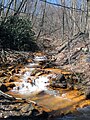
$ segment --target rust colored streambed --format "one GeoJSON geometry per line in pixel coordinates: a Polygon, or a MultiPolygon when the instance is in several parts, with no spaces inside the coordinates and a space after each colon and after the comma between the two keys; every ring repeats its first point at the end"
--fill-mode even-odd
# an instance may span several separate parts
{"type": "MultiPolygon", "coordinates": [[[[37,105],[41,107],[44,111],[48,112],[51,116],[56,117],[69,114],[69,113],[73,113],[76,112],[78,108],[82,108],[90,105],[90,100],[85,100],[85,99],[84,95],[80,95],[78,91],[76,90],[71,90],[71,91],[67,89],[68,90],[58,89],[60,92],[60,96],[56,96],[50,95],[44,92],[42,92],[36,95],[31,96],[27,95],[29,96],[22,96],[18,94],[18,98],[19,97],[27,97],[28,100],[33,100],[37,102],[37,105]]],[[[17,96],[17,95],[10,93],[14,96],[17,96]]],[[[77,116],[77,113],[76,114],[77,116]]]]}
{"type": "MultiPolygon", "coordinates": [[[[15,93],[15,88],[13,93],[13,91],[6,92],[9,94],[15,97],[26,98],[24,99],[36,101],[37,105],[41,107],[44,111],[48,112],[51,116],[56,117],[64,115],[67,115],[69,113],[73,113],[77,111],[77,108],[82,108],[90,105],[90,100],[86,100],[84,95],[81,95],[79,91],[75,90],[64,89],[58,88],[53,88],[52,93],[55,90],[59,91],[58,95],[50,94],[44,91],[44,90],[37,92],[36,90],[36,93],[28,94],[24,93],[26,94],[15,93]]],[[[33,68],[33,63],[30,64],[20,69],[20,74],[16,75],[18,76],[11,77],[13,78],[8,80],[8,82],[11,84],[17,82],[18,82],[19,85],[24,79],[24,84],[26,80],[27,84],[28,83],[31,81],[34,81],[31,79],[35,79],[41,76],[47,77],[46,76],[49,74],[57,74],[70,75],[74,73],[70,72],[61,69],[49,68],[45,68],[45,69],[40,65],[36,63],[35,63],[34,68],[35,66],[35,71],[29,69],[31,68],[29,67],[33,68]],[[29,72],[33,72],[32,71],[36,73],[33,73],[32,78],[31,77],[29,73],[29,72]],[[22,80],[21,78],[20,80],[20,76],[21,75],[22,80]],[[50,72],[52,73],[47,73],[50,72]],[[11,83],[10,81],[11,79],[11,83]],[[38,71],[40,72],[37,72],[38,71]],[[48,72],[45,72],[46,71],[48,72]]],[[[43,60],[47,60],[45,56],[44,56],[42,60],[42,57],[38,57],[34,58],[37,60],[34,62],[36,62],[43,60]]],[[[6,83],[6,81],[5,80],[5,84],[7,88],[10,88],[6,85],[10,85],[6,83]]],[[[16,87],[18,88],[18,86],[16,87]]],[[[27,85],[26,87],[28,87],[27,85]]],[[[16,90],[18,91],[18,89],[16,90]]]]}
{"type": "MultiPolygon", "coordinates": [[[[46,94],[37,95],[36,98],[34,96],[33,100],[37,101],[38,105],[42,106],[47,109],[45,110],[48,112],[54,113],[53,112],[58,115],[59,114],[63,113],[66,114],[70,112],[76,111],[75,110],[79,107],[83,107],[89,105],[90,105],[90,101],[84,99],[86,98],[82,95],[80,96],[78,91],[74,90],[75,91],[68,91],[64,93],[59,96],[48,95],[46,94]]],[[[64,92],[63,90],[62,92],[64,92]]]]}
{"type": "MultiPolygon", "coordinates": [[[[26,95],[16,94],[14,93],[9,91],[8,94],[10,94],[15,97],[28,98],[26,99],[30,100],[28,99],[36,101],[39,107],[40,105],[43,109],[45,111],[49,113],[55,117],[57,116],[66,115],[66,114],[75,112],[77,109],[78,108],[82,108],[86,106],[89,106],[90,104],[90,100],[85,100],[85,96],[84,95],[80,95],[79,91],[75,90],[64,89],[58,88],[57,90],[59,91],[59,95],[57,96],[52,95],[48,94],[45,92],[43,92],[43,91],[37,94],[30,94],[32,95],[28,94],[26,95]]],[[[69,72],[67,72],[63,70],[50,68],[44,69],[47,71],[52,71],[50,72],[59,74],[61,73],[66,74],[72,74],[69,72]]]]}

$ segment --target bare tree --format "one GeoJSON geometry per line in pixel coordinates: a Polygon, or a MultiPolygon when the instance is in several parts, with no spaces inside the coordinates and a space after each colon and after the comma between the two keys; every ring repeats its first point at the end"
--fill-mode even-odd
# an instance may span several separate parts
{"type": "Polygon", "coordinates": [[[87,16],[88,14],[88,20],[87,25],[89,36],[89,41],[90,39],[90,0],[87,0],[88,13],[87,16]]]}
{"type": "Polygon", "coordinates": [[[19,13],[23,10],[22,9],[25,5],[27,1],[28,0],[22,0],[22,1],[18,8],[14,14],[14,15],[21,14],[19,13]]]}
{"type": "MultiPolygon", "coordinates": [[[[83,32],[85,28],[84,28],[86,25],[86,15],[85,10],[86,12],[86,6],[85,8],[86,3],[85,0],[83,0],[79,1],[79,5],[78,2],[78,0],[67,0],[69,1],[63,0],[57,0],[57,4],[60,4],[60,6],[57,5],[57,8],[55,5],[47,3],[47,1],[33,0],[7,0],[7,3],[4,3],[5,0],[2,0],[2,3],[3,5],[8,4],[7,8],[3,8],[5,9],[2,11],[0,10],[2,14],[4,12],[5,15],[2,16],[5,16],[6,14],[6,17],[11,14],[13,15],[11,11],[14,10],[14,15],[18,15],[17,14],[24,16],[27,16],[27,15],[24,14],[28,14],[28,17],[29,17],[32,22],[32,25],[36,33],[38,39],[38,36],[46,35],[47,33],[47,37],[49,35],[54,38],[63,40],[61,42],[62,42],[61,45],[64,41],[64,40],[67,41],[67,34],[70,37],[72,37],[80,31],[82,31],[83,32]],[[81,6],[82,11],[77,11],[77,8],[80,8],[80,4],[81,6]],[[69,9],[66,7],[70,7],[69,9]],[[22,14],[19,13],[22,12],[22,14]],[[76,5],[78,4],[78,6],[76,5]]],[[[88,2],[89,3],[90,1],[88,0],[87,0],[88,2]]],[[[88,4],[86,5],[90,6],[89,4],[88,4]]],[[[88,15],[89,17],[89,13],[88,11],[88,15]]],[[[88,21],[90,21],[89,18],[88,21]]],[[[88,10],[89,12],[89,9],[88,10]]],[[[89,24],[88,25],[89,27],[89,24]]]]}
{"type": "Polygon", "coordinates": [[[5,0],[1,0],[1,1],[0,5],[1,3],[0,8],[0,16],[3,17],[4,15],[4,6],[3,8],[5,0]]]}
{"type": "MultiPolygon", "coordinates": [[[[65,28],[65,7],[62,7],[62,22],[63,28],[62,26],[63,31],[62,29],[62,36],[63,34],[62,40],[64,40],[64,36],[65,28]]],[[[62,5],[65,6],[65,0],[61,0],[62,5]]]]}
{"type": "Polygon", "coordinates": [[[9,13],[10,8],[14,0],[11,0],[8,6],[4,19],[2,23],[4,23],[6,20],[9,13]]]}

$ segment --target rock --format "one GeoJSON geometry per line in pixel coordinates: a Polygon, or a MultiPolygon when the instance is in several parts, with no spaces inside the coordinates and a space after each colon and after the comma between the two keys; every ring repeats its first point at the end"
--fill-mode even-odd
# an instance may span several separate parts
{"type": "Polygon", "coordinates": [[[17,76],[15,75],[11,77],[9,81],[10,82],[22,82],[22,80],[20,80],[20,76],[17,76]]]}
{"type": "Polygon", "coordinates": [[[65,78],[63,74],[60,74],[56,75],[56,78],[52,79],[50,85],[53,87],[55,87],[60,88],[58,87],[63,88],[67,88],[67,84],[65,78]]]}
{"type": "Polygon", "coordinates": [[[67,87],[71,90],[75,89],[74,88],[74,84],[72,83],[67,83],[67,87]]]}
{"type": "Polygon", "coordinates": [[[90,105],[87,104],[89,103],[82,103],[80,106],[80,108],[84,108],[90,105]]]}
{"type": "Polygon", "coordinates": [[[6,72],[4,70],[0,70],[0,77],[6,76],[5,75],[4,73],[6,72]]]}
{"type": "Polygon", "coordinates": [[[35,69],[31,72],[31,74],[29,75],[33,76],[37,75],[35,74],[42,71],[41,70],[35,69]]]}
{"type": "Polygon", "coordinates": [[[59,82],[65,81],[65,78],[63,74],[57,74],[56,77],[56,81],[60,81],[59,82]]]}
{"type": "Polygon", "coordinates": [[[39,111],[37,109],[33,109],[32,112],[32,116],[34,116],[34,117],[39,115],[39,111]]]}
{"type": "Polygon", "coordinates": [[[27,63],[30,63],[34,61],[30,58],[28,58],[27,61],[27,63]]]}
{"type": "Polygon", "coordinates": [[[88,87],[85,91],[85,95],[86,99],[90,99],[90,87],[88,87]]]}
{"type": "Polygon", "coordinates": [[[89,56],[86,58],[86,62],[90,63],[90,56],[89,56]]]}
{"type": "Polygon", "coordinates": [[[25,67],[30,68],[37,68],[41,67],[39,63],[30,63],[25,67]]]}
{"type": "Polygon", "coordinates": [[[89,82],[85,85],[90,86],[90,81],[87,81],[89,82]]]}
{"type": "Polygon", "coordinates": [[[1,85],[0,88],[1,91],[5,92],[13,88],[14,86],[15,88],[15,84],[13,83],[5,83],[1,85]]]}
{"type": "Polygon", "coordinates": [[[2,118],[2,113],[0,113],[0,118],[2,118]]]}
{"type": "Polygon", "coordinates": [[[42,119],[43,120],[48,118],[49,114],[47,112],[43,111],[39,113],[37,117],[39,118],[37,119],[42,119]]]}
{"type": "Polygon", "coordinates": [[[67,84],[65,83],[58,83],[52,82],[51,86],[53,87],[60,88],[66,88],[67,86],[67,84]]]}
{"type": "Polygon", "coordinates": [[[22,107],[21,111],[24,113],[26,113],[32,111],[34,108],[32,104],[30,103],[31,104],[26,104],[22,107]]]}
{"type": "Polygon", "coordinates": [[[75,84],[77,85],[74,85],[74,90],[80,90],[81,89],[81,85],[77,84],[79,85],[75,84]]]}
{"type": "Polygon", "coordinates": [[[60,94],[58,90],[57,90],[49,89],[51,90],[46,90],[45,93],[56,96],[59,96],[60,94]]]}
{"type": "Polygon", "coordinates": [[[2,83],[0,83],[0,88],[2,85],[2,83]]]}
{"type": "Polygon", "coordinates": [[[7,81],[8,82],[9,81],[9,77],[5,76],[4,77],[0,77],[0,82],[3,83],[7,81]]]}
{"type": "Polygon", "coordinates": [[[48,60],[46,56],[35,56],[34,59],[35,62],[47,62],[48,60]]]}
{"type": "MultiPolygon", "coordinates": [[[[16,111],[13,111],[11,114],[11,115],[9,115],[9,117],[20,117],[21,114],[20,113],[19,111],[16,112],[16,111]]],[[[10,113],[9,113],[10,114],[10,113]]],[[[17,120],[17,119],[16,120],[17,120]]]]}
{"type": "Polygon", "coordinates": [[[4,92],[8,91],[8,89],[3,83],[0,87],[0,90],[4,92]]]}
{"type": "Polygon", "coordinates": [[[67,81],[67,88],[69,88],[71,90],[75,89],[73,88],[77,89],[78,88],[74,87],[78,82],[78,81],[74,76],[70,75],[70,77],[69,75],[66,81],[67,81]]]}
{"type": "Polygon", "coordinates": [[[89,52],[89,48],[87,47],[82,47],[82,51],[86,53],[87,52],[89,52]]]}

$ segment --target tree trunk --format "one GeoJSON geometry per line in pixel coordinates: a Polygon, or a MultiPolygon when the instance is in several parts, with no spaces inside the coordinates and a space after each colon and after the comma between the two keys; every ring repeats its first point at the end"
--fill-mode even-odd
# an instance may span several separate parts
{"type": "Polygon", "coordinates": [[[88,13],[88,20],[87,25],[89,36],[89,41],[90,39],[90,0],[87,0],[88,13]]]}
{"type": "MultiPolygon", "coordinates": [[[[65,8],[66,7],[62,7],[62,43],[64,39],[65,27],[65,8]]],[[[64,6],[65,6],[65,0],[61,0],[61,4],[64,6]]]]}
{"type": "Polygon", "coordinates": [[[4,7],[3,9],[4,3],[6,1],[2,0],[1,3],[2,7],[1,5],[0,12],[0,16],[3,17],[4,15],[4,7]]]}
{"type": "MultiPolygon", "coordinates": [[[[75,35],[76,33],[76,22],[75,24],[76,20],[76,11],[73,9],[72,10],[72,20],[73,18],[72,25],[72,35],[75,35]]],[[[76,9],[76,0],[72,0],[72,8],[74,8],[76,9]]]]}

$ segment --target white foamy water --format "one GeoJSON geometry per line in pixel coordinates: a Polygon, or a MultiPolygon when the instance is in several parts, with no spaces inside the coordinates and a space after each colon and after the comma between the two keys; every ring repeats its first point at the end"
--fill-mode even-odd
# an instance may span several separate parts
{"type": "Polygon", "coordinates": [[[17,93],[24,94],[28,93],[27,94],[29,93],[38,92],[45,90],[49,89],[48,88],[47,86],[49,86],[50,82],[49,84],[49,80],[48,76],[40,76],[37,78],[33,80],[32,79],[31,75],[30,77],[32,69],[31,71],[26,71],[22,77],[21,78],[22,82],[15,82],[16,86],[17,87],[14,87],[12,91],[17,93]],[[27,80],[30,79],[31,83],[27,80]]]}
{"type": "Polygon", "coordinates": [[[39,77],[33,76],[31,75],[33,71],[34,70],[39,67],[40,67],[39,62],[44,62],[48,60],[46,56],[35,56],[34,59],[35,63],[30,63],[24,67],[26,68],[20,72],[20,74],[21,78],[19,79],[23,82],[15,82],[15,86],[16,85],[13,89],[12,91],[16,93],[25,94],[37,93],[42,91],[46,91],[48,94],[52,95],[56,94],[55,95],[58,93],[54,90],[53,92],[53,90],[49,90],[48,86],[50,85],[49,79],[50,80],[51,78],[55,78],[56,76],[55,74],[51,74],[44,76],[37,76],[39,77]]]}
{"type": "Polygon", "coordinates": [[[29,63],[27,66],[27,67],[32,68],[36,68],[40,66],[39,63],[29,63]]]}
{"type": "Polygon", "coordinates": [[[39,62],[47,61],[47,57],[45,56],[35,56],[34,61],[39,62]]]}

